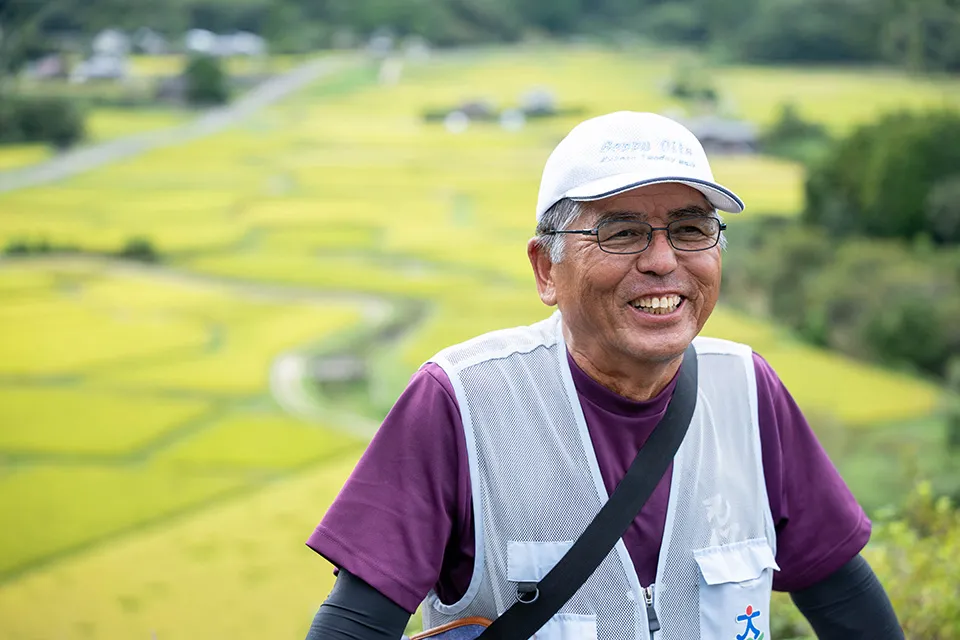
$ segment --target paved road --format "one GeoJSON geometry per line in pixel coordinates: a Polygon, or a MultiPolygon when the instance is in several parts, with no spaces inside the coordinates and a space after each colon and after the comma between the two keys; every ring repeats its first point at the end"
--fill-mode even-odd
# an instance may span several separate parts
{"type": "Polygon", "coordinates": [[[68,152],[41,164],[0,172],[0,193],[36,186],[56,181],[158,148],[185,143],[204,136],[219,132],[329,73],[344,66],[346,58],[325,58],[308,62],[282,75],[264,82],[230,105],[210,111],[190,122],[172,128],[141,133],[68,152]]]}

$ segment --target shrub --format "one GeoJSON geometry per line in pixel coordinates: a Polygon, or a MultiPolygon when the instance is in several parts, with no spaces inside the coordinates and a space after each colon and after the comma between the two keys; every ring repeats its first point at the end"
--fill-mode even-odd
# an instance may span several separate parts
{"type": "Polygon", "coordinates": [[[936,497],[928,483],[920,483],[911,495],[902,513],[875,518],[873,538],[864,554],[870,562],[887,591],[909,640],[946,640],[960,637],[960,598],[956,597],[957,577],[960,573],[960,513],[947,497],[936,497]]]}
{"type": "Polygon", "coordinates": [[[637,28],[650,38],[668,42],[701,43],[705,42],[709,36],[707,21],[701,8],[691,3],[674,1],[670,1],[658,4],[647,7],[636,22],[637,28]]]}
{"type": "Polygon", "coordinates": [[[761,135],[760,146],[765,153],[803,162],[811,162],[824,152],[830,140],[830,135],[822,124],[806,120],[801,116],[793,103],[781,104],[777,120],[761,135]]]}
{"type": "Polygon", "coordinates": [[[926,225],[932,237],[939,242],[946,243],[960,244],[960,174],[948,177],[934,184],[928,195],[926,205],[926,225]]]}
{"type": "Polygon", "coordinates": [[[715,104],[720,96],[714,86],[709,70],[696,61],[687,61],[677,66],[668,85],[668,94],[680,100],[685,100],[715,104]]]}
{"type": "Polygon", "coordinates": [[[744,25],[731,45],[747,60],[768,61],[817,62],[865,60],[877,59],[879,47],[875,34],[883,20],[874,6],[866,2],[838,2],[834,0],[764,0],[746,17],[744,25]]]}
{"type": "Polygon", "coordinates": [[[151,263],[158,262],[161,257],[150,240],[145,238],[131,238],[117,254],[118,258],[151,263]]]}
{"type": "Polygon", "coordinates": [[[805,187],[807,201],[802,217],[807,221],[823,225],[836,234],[860,234],[878,237],[911,239],[923,233],[939,239],[953,228],[939,229],[931,227],[932,220],[925,210],[927,206],[957,207],[955,202],[943,202],[942,198],[955,194],[952,179],[960,162],[960,112],[942,111],[890,114],[871,124],[861,127],[832,147],[826,157],[811,168],[805,187]]]}
{"type": "MultiPolygon", "coordinates": [[[[863,554],[871,565],[888,594],[908,640],[950,640],[960,637],[960,600],[956,596],[956,576],[960,574],[960,513],[947,497],[935,497],[928,483],[920,483],[914,488],[904,509],[900,514],[888,513],[875,517],[872,537],[863,554]]],[[[812,640],[816,637],[803,617],[785,594],[775,593],[772,604],[771,635],[781,640],[812,640]]]]}
{"type": "Polygon", "coordinates": [[[184,72],[186,80],[186,99],[191,105],[200,106],[207,106],[225,104],[229,99],[228,79],[219,59],[212,56],[193,56],[188,62],[184,72]]]}
{"type": "Polygon", "coordinates": [[[81,141],[85,136],[85,116],[72,100],[63,97],[41,96],[32,97],[22,96],[0,96],[0,143],[41,142],[48,143],[59,149],[65,149],[81,141]]]}
{"type": "Polygon", "coordinates": [[[938,269],[936,262],[895,242],[857,240],[844,243],[838,249],[834,260],[811,277],[798,277],[798,282],[807,283],[802,295],[809,312],[808,318],[818,324],[807,329],[822,331],[825,345],[860,358],[903,365],[939,376],[945,375],[948,358],[960,348],[960,328],[955,321],[960,315],[960,289],[952,277],[938,269]]]}

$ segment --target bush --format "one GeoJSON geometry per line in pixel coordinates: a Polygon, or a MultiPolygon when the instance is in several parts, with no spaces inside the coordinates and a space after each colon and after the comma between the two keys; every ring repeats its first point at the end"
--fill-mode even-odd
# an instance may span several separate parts
{"type": "Polygon", "coordinates": [[[932,237],[939,242],[946,243],[960,244],[960,174],[948,177],[934,184],[928,195],[926,203],[926,223],[932,237]]]}
{"type": "Polygon", "coordinates": [[[718,93],[714,86],[710,72],[698,60],[681,62],[675,69],[668,86],[668,91],[671,96],[681,100],[686,100],[711,104],[716,104],[719,97],[718,93]]]}
{"type": "Polygon", "coordinates": [[[957,577],[960,573],[960,513],[947,497],[936,497],[928,483],[921,483],[915,488],[902,514],[876,517],[872,539],[864,554],[883,583],[898,614],[906,636],[910,640],[943,640],[960,638],[960,600],[957,596],[957,577]]]}
{"type": "Polygon", "coordinates": [[[145,238],[131,238],[116,255],[122,259],[133,260],[142,262],[153,263],[158,262],[160,258],[159,252],[155,248],[150,240],[145,238]]]}
{"type": "Polygon", "coordinates": [[[839,241],[825,230],[782,219],[770,219],[739,226],[724,261],[723,299],[749,312],[772,316],[809,342],[837,350],[851,356],[944,377],[948,376],[948,366],[960,348],[960,251],[906,243],[893,240],[850,239],[839,241]]]}
{"type": "Polygon", "coordinates": [[[763,0],[746,19],[745,24],[731,44],[744,59],[765,62],[775,61],[806,62],[861,61],[875,59],[880,55],[878,42],[875,36],[883,21],[875,6],[867,2],[838,2],[834,0],[763,0]]]}
{"type": "Polygon", "coordinates": [[[71,245],[59,245],[53,244],[45,238],[40,238],[32,241],[24,239],[13,239],[8,241],[1,253],[8,256],[15,256],[20,257],[34,255],[74,253],[79,251],[78,247],[71,245]]]}
{"type": "Polygon", "coordinates": [[[184,72],[186,80],[186,98],[189,104],[197,106],[208,106],[225,104],[229,99],[228,78],[218,57],[204,56],[193,56],[188,62],[184,72]]]}
{"type": "Polygon", "coordinates": [[[637,28],[650,38],[666,42],[703,43],[707,40],[709,34],[704,13],[698,6],[687,2],[669,1],[662,4],[656,4],[645,9],[636,22],[637,28]]]}
{"type": "Polygon", "coordinates": [[[830,140],[830,135],[822,124],[804,120],[793,103],[786,103],[781,105],[777,120],[761,135],[760,142],[761,149],[768,154],[808,163],[816,159],[825,151],[830,140]]]}
{"type": "MultiPolygon", "coordinates": [[[[960,575],[960,513],[947,497],[935,497],[928,483],[920,483],[912,491],[905,508],[900,514],[887,513],[875,518],[872,538],[862,553],[874,570],[888,595],[908,640],[952,640],[960,637],[960,600],[956,596],[956,576],[960,575]]],[[[780,640],[815,640],[816,636],[786,594],[775,593],[772,604],[771,636],[780,640]]]]}
{"type": "Polygon", "coordinates": [[[842,235],[859,234],[877,237],[911,239],[923,234],[939,239],[952,228],[952,223],[946,228],[935,227],[925,208],[930,205],[949,208],[956,207],[956,202],[945,202],[939,199],[953,195],[952,179],[960,165],[960,112],[941,111],[888,114],[875,123],[861,127],[832,147],[826,157],[811,168],[805,187],[806,199],[803,220],[824,226],[833,233],[842,235]]]}
{"type": "Polygon", "coordinates": [[[0,143],[42,142],[51,144],[58,149],[63,149],[73,146],[85,137],[85,122],[84,115],[74,102],[66,98],[54,97],[0,96],[0,143]]]}
{"type": "Polygon", "coordinates": [[[825,345],[860,358],[905,366],[938,376],[944,376],[950,355],[960,350],[960,327],[955,320],[960,314],[960,287],[953,278],[937,269],[936,263],[898,243],[858,240],[845,243],[838,248],[835,260],[817,272],[804,291],[804,299],[823,336],[825,345]]]}

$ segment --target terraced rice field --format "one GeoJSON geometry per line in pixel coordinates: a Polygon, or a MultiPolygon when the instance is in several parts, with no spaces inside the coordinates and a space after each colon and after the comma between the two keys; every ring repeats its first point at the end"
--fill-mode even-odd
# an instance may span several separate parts
{"type": "MultiPolygon", "coordinates": [[[[11,515],[0,534],[0,639],[157,637],[257,638],[301,635],[332,581],[331,569],[302,545],[363,449],[348,419],[294,416],[284,411],[271,391],[270,369],[285,352],[335,349],[349,337],[369,336],[367,400],[374,414],[389,406],[413,371],[437,349],[485,330],[534,321],[550,312],[537,300],[523,247],[533,228],[533,208],[542,163],[551,147],[581,117],[615,109],[663,110],[676,106],[658,88],[675,54],[632,55],[584,47],[457,54],[407,69],[398,85],[378,86],[374,65],[348,69],[224,133],[177,148],[167,148],[54,185],[0,196],[0,243],[38,238],[91,251],[114,251],[133,237],[149,238],[164,258],[161,265],[137,267],[87,256],[0,261],[0,510],[11,515]],[[485,123],[456,136],[419,118],[423,110],[481,95],[508,106],[533,85],[550,85],[564,107],[581,108],[584,116],[534,121],[516,133],[485,123]],[[373,338],[388,312],[412,301],[422,312],[419,323],[388,343],[373,338]]],[[[867,430],[880,419],[924,420],[936,406],[938,389],[921,380],[872,368],[801,345],[769,325],[720,308],[708,324],[708,334],[749,342],[776,367],[803,408],[812,414],[867,430]]],[[[721,69],[743,112],[762,121],[788,96],[839,129],[871,115],[870,104],[878,80],[858,72],[789,70],[769,70],[721,69]],[[821,107],[834,94],[838,109],[821,107]]],[[[788,215],[799,207],[803,172],[795,165],[760,157],[717,157],[714,171],[746,200],[750,215],[788,215]]],[[[934,81],[900,78],[884,104],[930,103],[959,88],[934,81]]]]}

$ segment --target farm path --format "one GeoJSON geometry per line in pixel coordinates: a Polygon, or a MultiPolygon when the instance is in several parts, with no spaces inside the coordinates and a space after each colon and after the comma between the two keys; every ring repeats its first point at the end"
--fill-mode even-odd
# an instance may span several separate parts
{"type": "Polygon", "coordinates": [[[325,57],[307,62],[280,76],[265,81],[228,106],[208,111],[190,122],[175,127],[136,134],[71,151],[39,164],[8,171],[0,171],[0,193],[36,186],[60,180],[115,162],[127,159],[151,150],[184,143],[222,131],[263,108],[312,83],[341,67],[349,60],[343,57],[325,57]]]}

